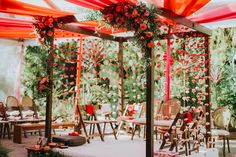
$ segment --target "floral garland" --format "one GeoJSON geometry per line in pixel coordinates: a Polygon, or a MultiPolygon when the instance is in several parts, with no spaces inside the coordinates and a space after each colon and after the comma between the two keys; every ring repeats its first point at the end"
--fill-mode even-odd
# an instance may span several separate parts
{"type": "Polygon", "coordinates": [[[120,3],[114,4],[105,8],[105,9],[101,11],[106,22],[112,26],[116,28],[125,28],[129,31],[135,31],[135,37],[137,38],[137,42],[141,47],[145,49],[154,47],[154,40],[158,37],[159,33],[158,21],[157,10],[153,5],[149,7],[142,3],[138,2],[135,4],[130,3],[126,2],[122,2],[120,3]]]}
{"type": "Polygon", "coordinates": [[[34,26],[39,42],[42,43],[44,45],[48,46],[52,43],[54,36],[54,28],[61,28],[62,26],[62,22],[58,22],[57,18],[53,18],[53,17],[48,16],[46,17],[37,17],[35,18],[35,22],[33,24],[33,28],[34,26]]]}

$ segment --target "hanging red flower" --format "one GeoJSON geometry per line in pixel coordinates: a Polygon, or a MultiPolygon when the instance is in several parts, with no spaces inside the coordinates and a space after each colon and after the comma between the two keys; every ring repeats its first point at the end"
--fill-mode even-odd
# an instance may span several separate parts
{"type": "Polygon", "coordinates": [[[159,23],[157,14],[158,10],[153,6],[147,7],[146,4],[139,2],[135,4],[124,1],[116,4],[113,4],[107,7],[105,7],[105,9],[101,11],[104,16],[106,22],[112,26],[116,28],[124,28],[130,31],[135,31],[135,37],[137,38],[137,42],[142,48],[146,49],[153,48],[154,46],[153,41],[158,38],[159,32],[159,23]]]}
{"type": "Polygon", "coordinates": [[[48,46],[51,44],[54,37],[54,28],[60,28],[62,27],[62,23],[57,20],[56,18],[50,17],[36,17],[35,20],[34,24],[33,22],[33,27],[34,27],[36,32],[38,36],[38,40],[42,43],[41,44],[48,46]]]}

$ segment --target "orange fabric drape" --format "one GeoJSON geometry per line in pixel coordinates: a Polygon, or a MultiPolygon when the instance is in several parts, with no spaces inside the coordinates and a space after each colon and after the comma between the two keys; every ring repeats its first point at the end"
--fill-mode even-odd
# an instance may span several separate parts
{"type": "Polygon", "coordinates": [[[47,16],[60,17],[69,15],[73,15],[74,13],[67,12],[63,11],[56,10],[38,6],[29,4],[15,0],[0,0],[0,12],[13,14],[29,16],[47,16]]]}
{"type": "MultiPolygon", "coordinates": [[[[34,30],[32,27],[33,21],[31,20],[26,20],[10,18],[1,18],[0,16],[0,37],[5,38],[34,38],[37,36],[34,34],[34,30]]],[[[125,30],[118,29],[114,29],[114,31],[113,31],[110,29],[106,28],[104,23],[99,23],[95,21],[86,21],[82,22],[78,22],[73,24],[73,25],[77,25],[84,28],[94,30],[97,26],[104,27],[99,30],[96,31],[103,33],[108,34],[122,32],[125,30]]],[[[80,35],[81,34],[77,33],[56,29],[55,34],[55,38],[72,37],[76,37],[80,35]]]]}
{"type": "Polygon", "coordinates": [[[170,10],[179,15],[185,16],[185,17],[190,15],[192,14],[207,4],[210,0],[164,0],[164,6],[165,8],[170,10]]]}

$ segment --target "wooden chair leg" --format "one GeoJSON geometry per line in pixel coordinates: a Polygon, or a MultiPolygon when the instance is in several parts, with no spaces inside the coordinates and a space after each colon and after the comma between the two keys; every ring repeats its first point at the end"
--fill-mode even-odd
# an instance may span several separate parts
{"type": "MultiPolygon", "coordinates": [[[[92,125],[94,124],[90,124],[89,128],[90,126],[89,131],[89,136],[91,136],[92,134],[92,125]]],[[[91,137],[89,137],[89,138],[90,138],[91,137]]]]}
{"type": "Polygon", "coordinates": [[[106,123],[105,121],[103,128],[103,134],[105,134],[106,124],[106,123]]]}
{"type": "Polygon", "coordinates": [[[101,140],[104,141],[103,135],[101,129],[101,128],[99,123],[95,124],[97,125],[97,127],[101,140]]]}
{"type": "Polygon", "coordinates": [[[116,131],[111,121],[110,124],[110,125],[113,131],[114,136],[117,141],[116,131]]]}
{"type": "Polygon", "coordinates": [[[9,124],[6,124],[7,132],[9,141],[11,139],[11,135],[10,128],[9,124]]]}
{"type": "Polygon", "coordinates": [[[38,131],[40,137],[41,135],[42,137],[42,133],[41,130],[38,131]]]}
{"type": "Polygon", "coordinates": [[[225,157],[225,136],[223,136],[223,157],[225,157]]]}
{"type": "Polygon", "coordinates": [[[144,126],[144,139],[146,139],[146,126],[144,126]]]}
{"type": "Polygon", "coordinates": [[[122,120],[118,126],[117,131],[117,136],[116,134],[117,138],[119,134],[122,126],[124,122],[122,120]]]}
{"type": "MultiPolygon", "coordinates": [[[[95,124],[93,124],[93,126],[92,135],[96,134],[95,133],[95,124]]],[[[94,137],[92,136],[92,140],[94,137]]]]}
{"type": "Polygon", "coordinates": [[[24,131],[24,137],[27,138],[27,133],[28,132],[24,131]]]}
{"type": "Polygon", "coordinates": [[[136,130],[137,126],[134,124],[133,123],[133,128],[132,133],[131,140],[133,140],[136,130]]]}
{"type": "Polygon", "coordinates": [[[226,137],[228,149],[229,154],[230,152],[230,148],[229,143],[229,139],[230,138],[226,137]]]}
{"type": "Polygon", "coordinates": [[[215,148],[215,138],[214,137],[212,138],[213,142],[213,148],[215,148]]]}
{"type": "Polygon", "coordinates": [[[0,124],[0,139],[3,135],[3,124],[0,124]]]}
{"type": "Polygon", "coordinates": [[[6,132],[6,128],[7,130],[6,125],[7,124],[4,124],[3,129],[3,138],[5,138],[6,132]]]}
{"type": "Polygon", "coordinates": [[[158,140],[158,132],[157,134],[158,130],[157,132],[157,127],[155,127],[155,132],[156,140],[158,140]]]}

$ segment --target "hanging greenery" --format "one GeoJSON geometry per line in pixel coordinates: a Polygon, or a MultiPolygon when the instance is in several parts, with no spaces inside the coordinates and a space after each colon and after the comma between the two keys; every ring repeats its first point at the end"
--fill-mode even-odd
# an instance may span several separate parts
{"type": "Polygon", "coordinates": [[[148,8],[145,3],[138,2],[135,4],[124,1],[116,4],[113,4],[107,7],[103,10],[101,11],[106,22],[112,26],[116,28],[124,28],[128,30],[129,31],[135,31],[135,37],[137,40],[138,45],[145,49],[154,47],[154,40],[158,38],[157,37],[159,34],[159,29],[157,12],[158,12],[154,5],[150,5],[148,8]]]}

